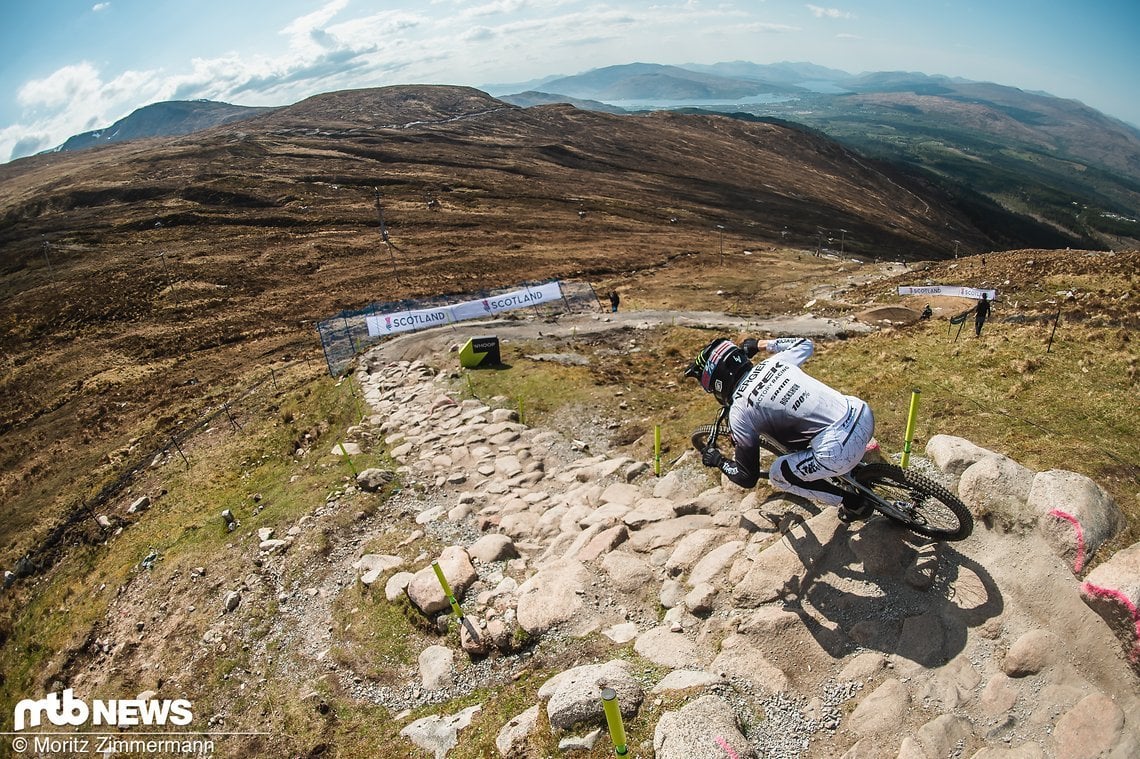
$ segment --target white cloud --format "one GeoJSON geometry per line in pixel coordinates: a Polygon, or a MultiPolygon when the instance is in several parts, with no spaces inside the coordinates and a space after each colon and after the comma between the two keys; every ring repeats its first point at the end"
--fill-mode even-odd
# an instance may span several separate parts
{"type": "Polygon", "coordinates": [[[527,8],[533,4],[526,0],[493,0],[493,1],[469,8],[463,11],[460,15],[465,18],[473,18],[501,14],[514,13],[527,8]]]}
{"type": "Polygon", "coordinates": [[[0,160],[10,160],[57,146],[73,135],[107,126],[143,105],[166,99],[165,81],[157,71],[127,71],[108,81],[103,80],[101,72],[88,61],[63,67],[42,79],[32,80],[24,84],[17,93],[17,101],[24,110],[22,121],[0,132],[0,160]]]}
{"type": "Polygon", "coordinates": [[[753,33],[780,33],[795,32],[802,31],[800,27],[776,23],[760,22],[750,23],[740,27],[745,31],[753,33]]]}
{"type": "Polygon", "coordinates": [[[297,51],[312,48],[310,43],[316,41],[320,45],[324,35],[323,27],[348,5],[348,0],[333,0],[317,10],[294,20],[280,32],[290,39],[290,47],[297,51]]]}
{"type": "Polygon", "coordinates": [[[833,8],[825,8],[818,6],[809,4],[805,5],[815,18],[847,19],[851,19],[855,17],[852,13],[833,8]]]}
{"type": "Polygon", "coordinates": [[[491,28],[484,26],[474,26],[461,34],[461,39],[467,42],[476,42],[490,40],[495,36],[494,32],[491,28]]]}
{"type": "Polygon", "coordinates": [[[29,81],[21,87],[17,94],[17,102],[25,108],[54,110],[96,93],[102,86],[98,71],[89,62],[82,63],[61,68],[43,79],[29,81]]]}
{"type": "Polygon", "coordinates": [[[110,2],[99,2],[92,7],[92,11],[97,13],[108,9],[112,6],[110,2]]]}

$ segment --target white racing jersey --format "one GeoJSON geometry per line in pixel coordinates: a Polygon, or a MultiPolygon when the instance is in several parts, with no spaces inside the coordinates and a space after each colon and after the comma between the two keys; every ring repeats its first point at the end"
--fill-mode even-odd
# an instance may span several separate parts
{"type": "Polygon", "coordinates": [[[824,428],[844,418],[849,409],[848,397],[809,375],[799,368],[814,352],[814,343],[808,338],[779,338],[770,342],[768,350],[776,354],[755,366],[738,385],[733,395],[729,417],[730,428],[735,441],[758,441],[757,433],[764,433],[792,449],[802,449],[824,428]]]}
{"type": "MultiPolygon", "coordinates": [[[[776,354],[756,365],[740,382],[733,395],[728,418],[736,455],[722,462],[720,469],[730,480],[743,487],[754,487],[760,475],[760,434],[767,435],[794,451],[809,449],[812,441],[825,429],[841,423],[856,421],[865,406],[861,400],[848,397],[804,372],[800,367],[814,352],[814,343],[808,338],[779,338],[768,342],[768,350],[776,354]]],[[[801,475],[813,480],[826,473],[817,469],[812,472],[799,471],[801,475]]],[[[776,483],[794,491],[778,478],[776,483]]]]}

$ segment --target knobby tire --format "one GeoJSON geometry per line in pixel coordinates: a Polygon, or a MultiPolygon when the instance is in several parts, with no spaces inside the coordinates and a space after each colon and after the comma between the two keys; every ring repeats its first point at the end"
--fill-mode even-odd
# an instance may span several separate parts
{"type": "Polygon", "coordinates": [[[857,468],[852,474],[859,483],[874,491],[887,505],[875,504],[876,510],[918,534],[942,541],[959,541],[968,537],[973,531],[973,518],[968,508],[946,488],[923,475],[890,464],[872,463],[857,468]]]}

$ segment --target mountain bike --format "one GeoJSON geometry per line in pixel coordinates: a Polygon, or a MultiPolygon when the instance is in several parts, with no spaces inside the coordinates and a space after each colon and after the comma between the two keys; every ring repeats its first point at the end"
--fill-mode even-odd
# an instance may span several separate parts
{"type": "MultiPolygon", "coordinates": [[[[969,509],[945,487],[922,474],[887,463],[861,462],[849,473],[833,477],[826,480],[850,493],[857,493],[867,505],[884,516],[899,523],[914,533],[940,541],[961,541],[972,533],[974,523],[969,509]]],[[[692,434],[691,441],[697,451],[702,453],[716,446],[723,436],[731,443],[731,435],[727,428],[728,407],[722,407],[712,425],[700,425],[692,434]]],[[[774,455],[781,456],[791,452],[784,445],[761,434],[760,446],[774,455]]],[[[760,477],[768,479],[768,471],[762,471],[760,477]]]]}

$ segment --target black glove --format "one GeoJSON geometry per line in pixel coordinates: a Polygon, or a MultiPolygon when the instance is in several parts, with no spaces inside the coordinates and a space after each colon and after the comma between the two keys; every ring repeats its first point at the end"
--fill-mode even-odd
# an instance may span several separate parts
{"type": "Polygon", "coordinates": [[[722,453],[716,448],[707,448],[702,455],[702,462],[705,467],[720,468],[725,459],[722,453]]]}

